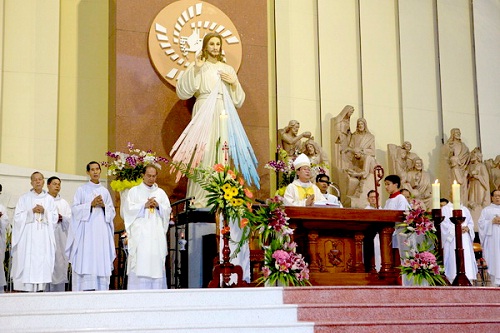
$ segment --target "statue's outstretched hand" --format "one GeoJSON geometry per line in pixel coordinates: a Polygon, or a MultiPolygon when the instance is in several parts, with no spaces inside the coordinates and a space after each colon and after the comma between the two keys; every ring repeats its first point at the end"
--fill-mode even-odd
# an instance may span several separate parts
{"type": "Polygon", "coordinates": [[[195,65],[197,69],[201,68],[204,64],[206,60],[204,59],[202,59],[202,52],[198,52],[200,53],[197,53],[195,60],[195,65]]]}
{"type": "Polygon", "coordinates": [[[219,74],[222,80],[227,83],[231,85],[235,84],[237,81],[237,77],[234,75],[226,73],[221,71],[219,74]]]}

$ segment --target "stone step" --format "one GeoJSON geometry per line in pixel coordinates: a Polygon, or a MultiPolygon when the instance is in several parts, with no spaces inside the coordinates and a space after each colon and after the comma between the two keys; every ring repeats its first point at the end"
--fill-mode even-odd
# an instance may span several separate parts
{"type": "MultiPolygon", "coordinates": [[[[201,327],[188,324],[181,328],[171,328],[163,326],[144,328],[141,329],[120,327],[116,328],[105,328],[93,329],[91,332],[116,333],[157,333],[161,332],[176,333],[267,333],[271,332],[276,333],[314,333],[314,323],[298,322],[300,323],[276,324],[271,322],[267,323],[248,324],[243,326],[238,324],[227,325],[223,327],[201,327]]],[[[53,329],[38,329],[2,330],[3,333],[86,333],[90,332],[88,328],[79,328],[53,329]]]]}
{"type": "Polygon", "coordinates": [[[416,303],[411,305],[411,311],[409,311],[408,304],[399,303],[385,304],[363,304],[299,304],[298,315],[299,320],[319,322],[331,320],[337,318],[343,321],[357,321],[390,320],[396,318],[403,320],[413,320],[421,318],[441,320],[448,319],[463,319],[500,320],[500,304],[480,303],[471,304],[445,303],[436,304],[416,303]]]}
{"type": "Polygon", "coordinates": [[[425,303],[483,303],[500,304],[500,288],[490,287],[427,287],[373,286],[336,286],[334,287],[307,287],[285,288],[284,297],[285,303],[294,304],[308,303],[329,304],[371,304],[375,302],[382,304],[390,304],[395,302],[408,304],[425,303]]]}
{"type": "Polygon", "coordinates": [[[486,320],[457,319],[453,320],[423,320],[401,321],[379,321],[375,320],[369,321],[336,321],[316,323],[315,328],[315,333],[382,333],[393,332],[404,333],[427,332],[452,333],[465,332],[478,332],[493,333],[500,332],[500,324],[498,320],[486,320]]]}
{"type": "Polygon", "coordinates": [[[172,328],[182,328],[187,324],[197,327],[222,327],[236,322],[242,326],[258,323],[267,323],[276,325],[297,322],[297,305],[262,305],[255,307],[246,305],[242,299],[242,304],[238,307],[210,307],[204,308],[199,306],[190,308],[178,307],[171,309],[164,307],[160,308],[146,307],[142,309],[136,308],[130,309],[125,305],[121,308],[112,308],[104,310],[89,309],[85,310],[71,310],[61,309],[57,312],[40,309],[35,312],[24,312],[17,314],[0,314],[0,326],[2,330],[12,328],[39,329],[60,328],[69,327],[84,327],[88,329],[113,328],[125,327],[134,329],[145,328],[149,325],[172,328]]]}
{"type": "Polygon", "coordinates": [[[158,308],[185,308],[219,306],[233,307],[250,304],[254,306],[265,305],[278,305],[283,304],[283,288],[239,288],[217,289],[185,289],[134,291],[123,290],[115,291],[71,292],[45,293],[20,293],[0,294],[0,314],[7,314],[11,313],[18,314],[20,310],[32,313],[37,311],[80,310],[104,310],[123,306],[129,309],[149,307],[158,308]]]}
{"type": "Polygon", "coordinates": [[[263,333],[271,331],[277,333],[287,333],[291,332],[314,333],[314,323],[297,321],[297,305],[283,303],[283,288],[272,288],[191,289],[135,291],[114,291],[43,293],[13,293],[0,295],[0,332],[138,332],[215,333],[263,333]]]}

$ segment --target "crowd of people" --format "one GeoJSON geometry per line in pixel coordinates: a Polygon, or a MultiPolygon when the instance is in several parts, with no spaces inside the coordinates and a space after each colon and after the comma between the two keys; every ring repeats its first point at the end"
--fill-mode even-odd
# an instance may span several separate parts
{"type": "MultiPolygon", "coordinates": [[[[78,187],[71,205],[59,195],[62,180],[54,176],[47,179],[47,190],[44,189],[45,181],[44,175],[36,170],[31,176],[31,190],[20,197],[16,205],[12,221],[11,248],[12,265],[10,272],[14,291],[25,292],[56,291],[65,291],[68,280],[68,271],[71,267],[71,287],[73,291],[108,290],[116,253],[114,239],[114,228],[115,208],[109,191],[100,183],[101,167],[99,163],[92,161],[85,168],[90,181],[78,187]]],[[[128,289],[167,289],[165,261],[168,252],[166,235],[168,230],[171,210],[170,203],[167,195],[156,183],[158,168],[150,163],[145,169],[142,183],[131,189],[126,197],[122,199],[125,225],[128,237],[128,252],[127,263],[128,289]]],[[[6,238],[9,222],[5,207],[0,204],[0,259],[3,263],[6,250],[6,238]]],[[[5,267],[2,263],[0,273],[0,293],[6,285],[5,267]]]]}

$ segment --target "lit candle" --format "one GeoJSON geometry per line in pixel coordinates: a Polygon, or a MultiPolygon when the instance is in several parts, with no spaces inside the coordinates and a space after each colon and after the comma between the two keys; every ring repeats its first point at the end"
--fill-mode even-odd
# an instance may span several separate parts
{"type": "Polygon", "coordinates": [[[460,200],[460,184],[457,183],[455,179],[452,185],[452,190],[453,208],[454,210],[458,210],[461,209],[460,200]]]}
{"type": "Polygon", "coordinates": [[[224,144],[229,142],[228,141],[228,115],[225,110],[222,110],[220,115],[219,118],[219,136],[220,140],[219,153],[219,163],[225,164],[225,155],[224,144]]]}
{"type": "Polygon", "coordinates": [[[436,178],[435,183],[432,184],[432,209],[440,209],[440,184],[438,181],[436,178]]]}

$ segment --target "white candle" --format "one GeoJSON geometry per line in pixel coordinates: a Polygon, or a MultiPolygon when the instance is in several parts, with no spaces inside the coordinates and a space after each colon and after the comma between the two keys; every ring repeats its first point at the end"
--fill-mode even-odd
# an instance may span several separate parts
{"type": "Polygon", "coordinates": [[[220,115],[219,118],[219,136],[220,140],[219,153],[219,163],[225,164],[225,154],[228,153],[224,149],[224,144],[229,142],[228,141],[228,115],[225,110],[222,110],[220,115]]]}
{"type": "Polygon", "coordinates": [[[432,184],[432,209],[440,209],[440,184],[438,181],[436,178],[435,183],[432,184]]]}
{"type": "Polygon", "coordinates": [[[457,183],[456,180],[455,180],[452,185],[452,190],[453,208],[454,210],[458,210],[461,209],[460,200],[460,184],[457,183]]]}

